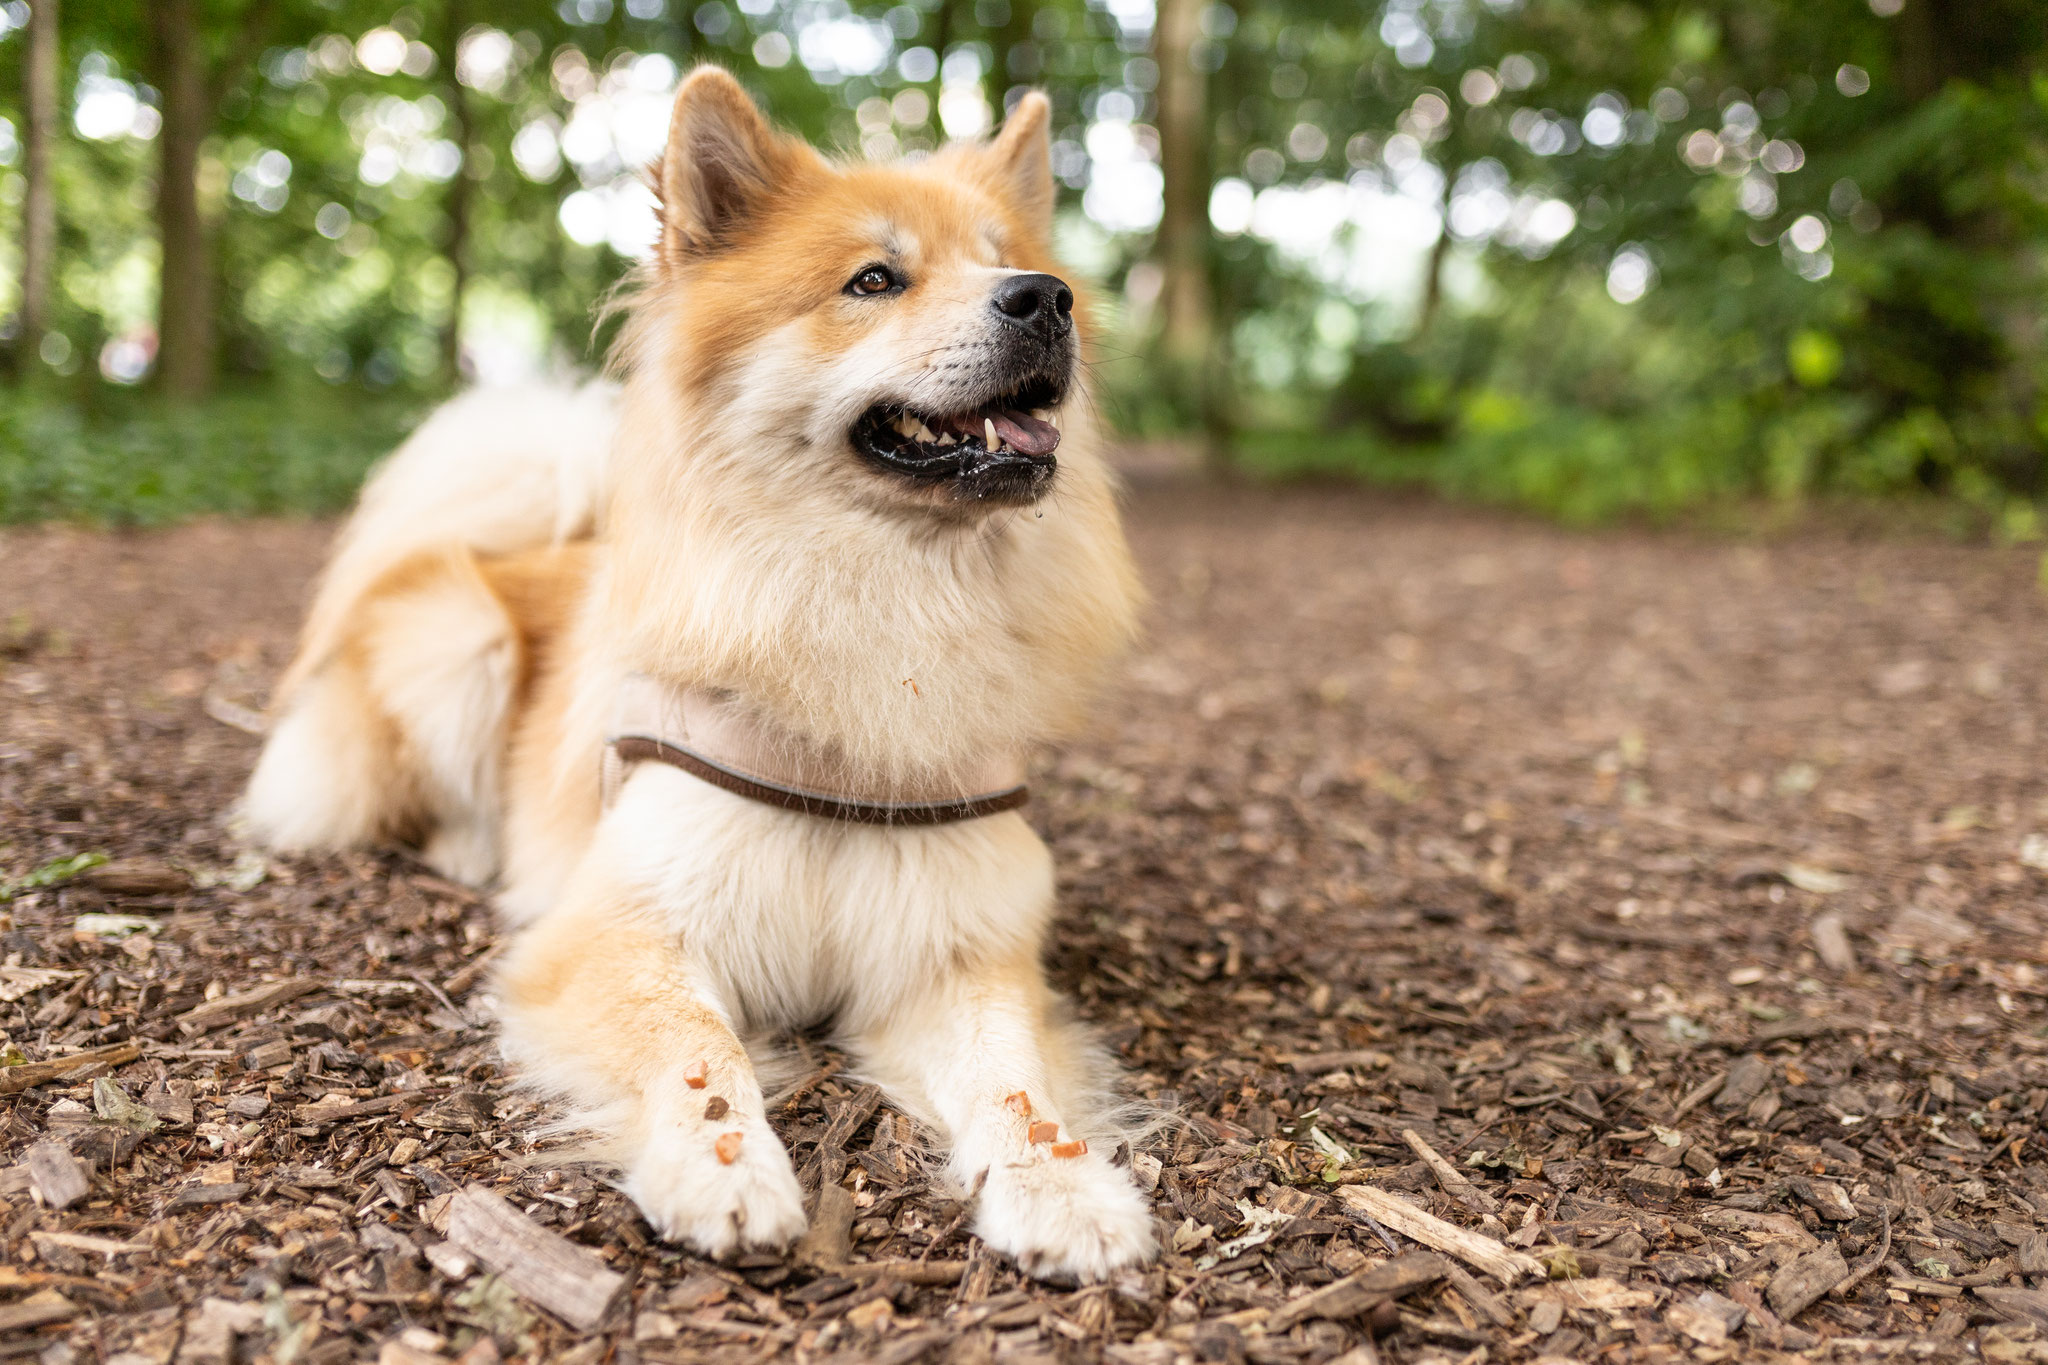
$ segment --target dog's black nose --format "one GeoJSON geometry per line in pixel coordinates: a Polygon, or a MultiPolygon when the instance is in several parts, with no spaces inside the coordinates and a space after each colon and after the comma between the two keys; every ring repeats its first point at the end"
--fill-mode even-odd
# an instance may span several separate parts
{"type": "Polygon", "coordinates": [[[1006,320],[1046,338],[1058,337],[1070,329],[1073,298],[1072,290],[1058,277],[1042,273],[1025,273],[1006,278],[995,287],[991,300],[993,307],[1006,320]]]}

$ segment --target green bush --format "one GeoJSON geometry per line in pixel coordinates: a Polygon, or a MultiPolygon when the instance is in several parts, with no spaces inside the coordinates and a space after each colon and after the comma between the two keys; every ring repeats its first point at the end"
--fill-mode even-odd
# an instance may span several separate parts
{"type": "Polygon", "coordinates": [[[94,412],[71,403],[10,390],[0,394],[0,523],[57,520],[152,526],[200,515],[323,514],[347,507],[371,464],[394,446],[421,411],[417,402],[319,390],[257,397],[225,397],[194,409],[162,408],[140,397],[94,412]]]}

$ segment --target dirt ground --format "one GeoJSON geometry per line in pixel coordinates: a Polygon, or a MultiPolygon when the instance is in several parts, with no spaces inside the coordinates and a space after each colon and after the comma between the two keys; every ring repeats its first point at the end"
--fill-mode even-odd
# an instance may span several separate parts
{"type": "Polygon", "coordinates": [[[1026,1283],[964,1231],[969,1210],[905,1154],[908,1129],[809,1040],[810,1076],[772,1111],[809,1189],[843,1189],[800,1254],[714,1265],[661,1245],[601,1173],[565,1166],[534,1138],[543,1116],[508,1086],[490,1041],[488,905],[393,853],[267,862],[239,851],[221,821],[258,745],[243,729],[285,651],[326,531],[299,524],[202,525],[141,537],[30,529],[0,538],[0,875],[16,878],[0,934],[2,1093],[0,1359],[111,1361],[858,1361],[1301,1361],[2048,1358],[2048,1010],[2047,608],[2034,554],[1833,532],[1772,544],[1629,532],[1576,534],[1503,516],[1336,489],[1222,490],[1158,482],[1134,494],[1130,520],[1154,599],[1150,634],[1089,739],[1046,765],[1032,810],[1063,868],[1054,972],[1128,1068],[1130,1089],[1184,1120],[1126,1158],[1155,1190],[1164,1254],[1102,1287],[1026,1283]],[[478,1262],[456,1211],[489,1211],[556,1255],[552,1270],[478,1262]],[[1410,1241],[1400,1209],[1420,1209],[1488,1240],[1441,1259],[1410,1241]],[[95,851],[115,861],[66,877],[60,860],[95,851]]]}

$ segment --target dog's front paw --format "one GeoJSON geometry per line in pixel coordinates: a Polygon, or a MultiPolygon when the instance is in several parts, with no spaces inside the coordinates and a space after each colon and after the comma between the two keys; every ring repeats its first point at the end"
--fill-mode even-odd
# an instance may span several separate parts
{"type": "Polygon", "coordinates": [[[721,1122],[693,1120],[667,1124],[651,1136],[630,1168],[622,1186],[660,1236],[714,1257],[727,1255],[744,1248],[781,1249],[801,1235],[806,1226],[801,1190],[787,1153],[765,1121],[732,1116],[721,1122]]]}
{"type": "Polygon", "coordinates": [[[989,1246],[1014,1258],[1025,1271],[1036,1276],[1070,1275],[1085,1281],[1099,1281],[1118,1269],[1150,1258],[1156,1248],[1151,1215],[1145,1199],[1126,1173],[1099,1156],[1088,1154],[1072,1158],[1049,1158],[1041,1147],[1021,1162],[992,1168],[981,1192],[976,1231],[989,1246]]]}

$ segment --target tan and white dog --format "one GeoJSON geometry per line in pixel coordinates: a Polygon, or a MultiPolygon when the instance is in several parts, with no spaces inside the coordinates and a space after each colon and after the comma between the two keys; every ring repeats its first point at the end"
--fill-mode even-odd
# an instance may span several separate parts
{"type": "Polygon", "coordinates": [[[1025,756],[1076,726],[1101,673],[1132,632],[1137,589],[1084,388],[1073,294],[1053,273],[1046,100],[1027,96],[991,143],[952,147],[917,165],[838,165],[770,127],[730,75],[703,67],[682,84],[659,177],[662,240],[631,299],[618,388],[466,395],[435,414],[372,479],[323,579],[244,805],[253,829],[274,848],[310,850],[401,838],[448,875],[496,887],[514,934],[498,982],[507,1054],[522,1074],[614,1141],[624,1185],[659,1232],[709,1253],[787,1244],[805,1228],[803,1197],[743,1041],[828,1021],[863,1073],[943,1137],[956,1180],[979,1193],[977,1232],[1033,1272],[1096,1278],[1149,1255],[1154,1239],[1147,1203],[1099,1139],[1099,1068],[1041,972],[1055,889],[1049,851],[1013,806],[1025,756]]]}

